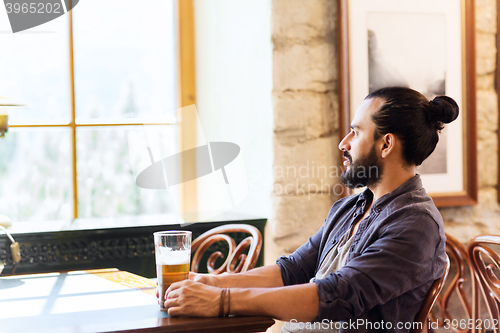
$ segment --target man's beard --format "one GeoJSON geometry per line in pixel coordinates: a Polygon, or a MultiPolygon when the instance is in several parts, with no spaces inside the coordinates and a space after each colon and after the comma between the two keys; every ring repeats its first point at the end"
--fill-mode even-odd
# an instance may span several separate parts
{"type": "Polygon", "coordinates": [[[344,150],[343,156],[348,158],[350,166],[341,174],[340,179],[345,186],[352,189],[367,186],[372,187],[378,184],[382,179],[383,168],[376,153],[374,144],[369,152],[355,161],[353,163],[352,158],[348,152],[344,150]]]}

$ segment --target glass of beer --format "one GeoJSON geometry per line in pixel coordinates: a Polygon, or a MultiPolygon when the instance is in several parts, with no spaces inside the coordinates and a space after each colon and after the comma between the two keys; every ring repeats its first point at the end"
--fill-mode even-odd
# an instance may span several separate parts
{"type": "Polygon", "coordinates": [[[165,298],[165,294],[170,285],[175,282],[188,279],[190,266],[191,246],[191,231],[163,231],[153,233],[155,245],[155,254],[157,277],[160,301],[160,307],[161,311],[168,311],[164,306],[165,298]]]}

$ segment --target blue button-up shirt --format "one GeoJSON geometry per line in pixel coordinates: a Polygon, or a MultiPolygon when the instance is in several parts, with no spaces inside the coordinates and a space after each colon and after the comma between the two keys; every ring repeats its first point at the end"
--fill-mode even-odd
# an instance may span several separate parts
{"type": "MultiPolygon", "coordinates": [[[[316,280],[320,302],[319,316],[313,321],[342,321],[340,332],[364,332],[373,331],[408,332],[424,298],[433,281],[443,275],[446,263],[445,238],[442,217],[423,187],[418,174],[393,191],[383,196],[373,203],[369,216],[360,222],[344,267],[322,279],[316,280]]],[[[321,229],[291,255],[279,258],[277,262],[280,266],[284,285],[307,283],[315,274],[328,252],[340,239],[345,232],[363,216],[373,197],[373,193],[368,189],[362,193],[341,199],[333,205],[321,229]]]]}

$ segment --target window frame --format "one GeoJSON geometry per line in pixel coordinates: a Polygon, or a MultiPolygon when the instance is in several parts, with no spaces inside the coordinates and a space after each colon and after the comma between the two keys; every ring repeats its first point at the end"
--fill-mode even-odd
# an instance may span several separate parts
{"type": "MultiPolygon", "coordinates": [[[[175,0],[175,15],[177,35],[176,49],[177,57],[177,89],[178,93],[177,104],[179,109],[196,103],[195,75],[195,45],[193,0],[175,0]]],[[[65,124],[56,123],[38,124],[20,124],[10,125],[11,128],[48,128],[55,127],[71,129],[71,143],[72,177],[73,219],[78,218],[78,194],[77,171],[77,141],[76,136],[77,128],[92,127],[103,127],[150,125],[175,125],[171,123],[142,122],[100,123],[76,123],[75,88],[73,42],[73,26],[72,11],[69,11],[68,27],[69,31],[69,51],[70,95],[71,106],[69,123],[65,124]]],[[[178,140],[180,152],[196,143],[196,119],[183,119],[180,128],[178,140]]],[[[196,184],[181,184],[180,191],[180,211],[186,211],[195,212],[197,207],[197,193],[196,184]]],[[[196,161],[190,160],[181,161],[180,171],[186,174],[196,172],[196,161]]]]}

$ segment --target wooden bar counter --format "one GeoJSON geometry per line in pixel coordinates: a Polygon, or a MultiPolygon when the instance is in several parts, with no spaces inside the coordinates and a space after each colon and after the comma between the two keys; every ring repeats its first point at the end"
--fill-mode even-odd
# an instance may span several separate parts
{"type": "Polygon", "coordinates": [[[160,311],[155,294],[155,285],[152,281],[134,274],[114,269],[104,269],[100,270],[80,271],[0,277],[0,333],[21,332],[49,332],[53,333],[100,332],[263,332],[274,323],[273,319],[266,317],[193,318],[169,317],[167,313],[160,311]]]}

